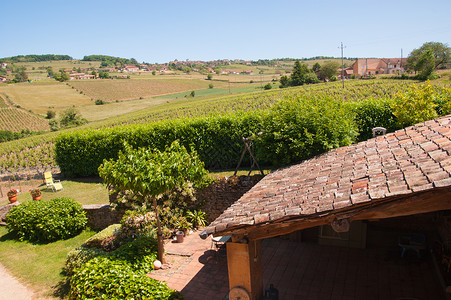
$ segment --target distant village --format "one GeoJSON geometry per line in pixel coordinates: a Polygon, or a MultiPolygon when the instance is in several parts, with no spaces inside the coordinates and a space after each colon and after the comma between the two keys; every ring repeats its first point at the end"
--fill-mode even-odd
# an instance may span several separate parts
{"type": "MultiPolygon", "coordinates": [[[[115,76],[115,78],[128,78],[127,74],[140,72],[163,73],[172,73],[177,70],[189,73],[190,71],[203,73],[230,74],[254,75],[254,71],[245,67],[244,66],[252,66],[256,62],[239,60],[230,60],[226,59],[206,62],[204,61],[191,61],[188,59],[184,61],[175,60],[164,64],[132,64],[110,67],[88,68],[78,68],[59,70],[70,75],[70,80],[80,80],[102,78],[98,75],[102,73],[122,73],[124,74],[115,76]],[[234,64],[235,68],[228,69],[223,67],[234,64]],[[237,65],[243,65],[244,68],[236,68],[237,65]]],[[[407,62],[407,58],[359,58],[349,67],[337,70],[337,77],[341,78],[342,74],[347,79],[373,76],[381,74],[389,74],[398,75],[405,72],[405,66],[407,62]]],[[[12,72],[8,67],[10,63],[1,63],[0,67],[7,70],[6,76],[0,76],[0,82],[7,82],[7,75],[12,72]]],[[[274,67],[279,66],[271,60],[272,65],[268,64],[274,67]]]]}

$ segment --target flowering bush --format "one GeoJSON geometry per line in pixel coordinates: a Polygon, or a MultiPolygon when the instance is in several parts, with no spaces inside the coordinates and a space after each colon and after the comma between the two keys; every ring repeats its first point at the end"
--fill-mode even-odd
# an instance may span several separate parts
{"type": "Polygon", "coordinates": [[[33,197],[37,197],[41,196],[41,192],[40,189],[32,189],[31,188],[30,193],[32,196],[33,197]]]}
{"type": "Polygon", "coordinates": [[[12,190],[8,191],[7,196],[10,197],[16,196],[18,193],[19,192],[15,189],[10,189],[12,190]]]}
{"type": "Polygon", "coordinates": [[[141,210],[136,211],[128,211],[124,216],[121,221],[121,234],[129,238],[133,239],[139,236],[148,234],[151,230],[152,224],[156,222],[155,214],[152,212],[148,212],[141,210]]]}

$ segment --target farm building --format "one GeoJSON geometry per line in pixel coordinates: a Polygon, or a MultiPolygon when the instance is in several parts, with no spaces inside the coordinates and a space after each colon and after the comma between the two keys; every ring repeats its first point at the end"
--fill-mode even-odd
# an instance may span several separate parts
{"type": "Polygon", "coordinates": [[[132,65],[126,65],[122,70],[125,72],[137,72],[139,71],[139,67],[132,65]]]}
{"type": "Polygon", "coordinates": [[[407,62],[407,58],[380,58],[382,59],[374,58],[363,58],[355,60],[357,61],[352,65],[353,73],[357,76],[368,76],[382,74],[397,74],[404,71],[404,67],[407,62]]]}
{"type": "Polygon", "coordinates": [[[78,79],[95,79],[96,77],[95,75],[91,75],[83,73],[72,73],[70,74],[70,78],[71,80],[78,79]]]}
{"type": "MultiPolygon", "coordinates": [[[[343,243],[348,247],[364,248],[366,243],[366,224],[403,217],[431,214],[436,218],[439,211],[445,212],[451,208],[451,114],[359,143],[333,150],[295,165],[275,171],[269,174],[227,209],[204,230],[203,236],[211,234],[215,236],[231,236],[231,241],[227,243],[227,255],[229,290],[235,295],[246,294],[249,299],[262,299],[264,287],[262,281],[265,267],[262,263],[262,241],[273,237],[301,233],[314,228],[318,229],[318,242],[334,245],[343,243]]],[[[426,241],[422,239],[416,243],[409,244],[414,235],[405,237],[408,242],[398,242],[403,251],[414,250],[420,257],[420,250],[424,250],[426,241]]],[[[342,266],[342,275],[346,277],[346,266],[342,266]]],[[[415,237],[422,236],[420,232],[415,237]]]]}

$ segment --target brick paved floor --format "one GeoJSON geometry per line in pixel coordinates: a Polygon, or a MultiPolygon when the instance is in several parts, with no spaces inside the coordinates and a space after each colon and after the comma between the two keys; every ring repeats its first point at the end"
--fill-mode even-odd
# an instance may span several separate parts
{"type": "MultiPolygon", "coordinates": [[[[388,249],[385,245],[363,249],[357,249],[317,245],[313,243],[303,243],[274,238],[262,242],[263,268],[263,284],[266,289],[271,282],[279,291],[279,299],[329,299],[333,300],[352,299],[444,299],[429,259],[419,260],[412,256],[402,259],[396,245],[388,249]]],[[[228,291],[227,264],[224,248],[218,253],[210,249],[211,239],[201,240],[195,233],[185,238],[184,244],[167,243],[166,252],[180,255],[168,255],[169,259],[177,257],[179,261],[178,267],[172,269],[153,271],[151,277],[160,280],[166,281],[169,286],[182,292],[186,300],[225,299],[228,291]]]]}

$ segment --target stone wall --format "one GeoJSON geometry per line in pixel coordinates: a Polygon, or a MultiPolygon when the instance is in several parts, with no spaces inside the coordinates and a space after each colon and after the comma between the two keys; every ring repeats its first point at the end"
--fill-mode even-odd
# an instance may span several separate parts
{"type": "Polygon", "coordinates": [[[95,230],[100,230],[105,228],[112,224],[116,224],[120,223],[120,221],[125,211],[110,210],[110,205],[99,204],[97,205],[83,205],[83,209],[87,212],[88,222],[87,226],[95,230]]]}
{"type": "Polygon", "coordinates": [[[19,202],[14,202],[16,203],[11,203],[0,207],[0,225],[6,225],[5,221],[6,217],[6,216],[12,208],[20,204],[19,202]]]}
{"type": "Polygon", "coordinates": [[[254,176],[224,177],[218,180],[206,188],[198,192],[196,196],[201,202],[205,202],[201,209],[207,213],[208,219],[207,218],[208,223],[213,221],[226,209],[230,206],[262,179],[263,175],[252,175],[254,176]]]}

